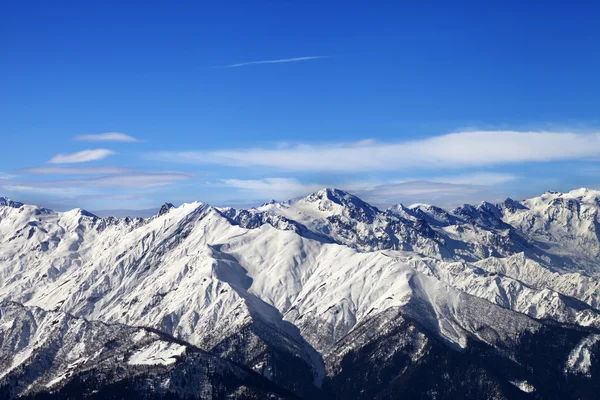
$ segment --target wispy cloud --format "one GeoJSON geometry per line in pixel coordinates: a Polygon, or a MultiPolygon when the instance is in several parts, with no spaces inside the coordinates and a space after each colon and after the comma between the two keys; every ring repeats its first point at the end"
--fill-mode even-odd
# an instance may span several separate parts
{"type": "Polygon", "coordinates": [[[0,179],[0,188],[10,191],[28,192],[32,192],[48,194],[57,194],[72,193],[86,189],[100,188],[105,189],[109,188],[120,189],[143,189],[159,187],[168,185],[193,178],[195,174],[175,171],[167,171],[165,172],[149,172],[129,173],[104,176],[95,178],[77,179],[45,180],[41,181],[21,180],[8,180],[0,179]]]}
{"type": "Polygon", "coordinates": [[[151,158],[172,162],[205,164],[210,163],[238,167],[266,167],[289,171],[336,172],[396,171],[409,168],[432,169],[454,169],[487,166],[526,162],[540,162],[575,159],[583,157],[600,156],[600,133],[572,133],[537,131],[522,132],[518,131],[470,131],[449,134],[418,140],[390,143],[383,143],[370,140],[357,143],[339,143],[319,145],[305,144],[282,148],[256,148],[212,151],[197,151],[165,152],[150,154],[151,158]]]}
{"type": "Polygon", "coordinates": [[[283,200],[312,192],[320,189],[324,186],[317,184],[304,184],[293,178],[263,178],[265,179],[255,180],[227,179],[220,181],[223,185],[239,189],[243,191],[253,192],[265,198],[275,198],[279,200],[283,200]]]}
{"type": "Polygon", "coordinates": [[[40,187],[34,186],[27,184],[21,183],[23,184],[17,184],[1,185],[0,188],[4,191],[11,193],[32,193],[44,195],[57,196],[71,196],[76,195],[81,192],[80,188],[74,187],[40,187]]]}
{"type": "Polygon", "coordinates": [[[128,173],[133,171],[132,169],[112,166],[82,167],[73,167],[51,166],[42,166],[38,167],[23,168],[16,171],[20,173],[32,175],[111,175],[128,173]]]}
{"type": "Polygon", "coordinates": [[[79,135],[75,137],[75,141],[100,142],[139,142],[140,140],[126,134],[117,132],[106,132],[108,133],[95,134],[91,134],[79,135]]]}
{"type": "Polygon", "coordinates": [[[53,164],[59,164],[78,163],[94,161],[100,160],[112,155],[116,154],[114,151],[106,149],[94,149],[90,150],[85,150],[74,153],[66,154],[58,154],[48,161],[48,163],[53,164]]]}
{"type": "Polygon", "coordinates": [[[368,202],[381,207],[388,207],[395,204],[402,203],[408,205],[415,203],[424,203],[431,204],[446,208],[451,208],[466,203],[477,203],[484,200],[491,201],[498,201],[507,197],[506,193],[491,186],[447,183],[424,181],[410,181],[408,182],[385,184],[376,186],[363,190],[355,190],[353,193],[368,202]]]}
{"type": "Polygon", "coordinates": [[[193,178],[195,175],[191,173],[179,172],[157,172],[153,173],[142,173],[128,174],[109,176],[88,180],[90,186],[102,187],[125,188],[146,188],[162,186],[193,178]]]}
{"type": "Polygon", "coordinates": [[[300,57],[281,59],[256,61],[239,63],[227,65],[226,64],[225,68],[234,68],[253,65],[266,64],[288,63],[305,61],[319,59],[328,58],[328,56],[303,56],[305,57],[300,57]]]}
{"type": "Polygon", "coordinates": [[[445,177],[439,177],[427,178],[428,181],[461,185],[479,185],[483,186],[496,185],[513,181],[519,178],[518,176],[512,174],[485,172],[479,172],[475,173],[445,177]]]}

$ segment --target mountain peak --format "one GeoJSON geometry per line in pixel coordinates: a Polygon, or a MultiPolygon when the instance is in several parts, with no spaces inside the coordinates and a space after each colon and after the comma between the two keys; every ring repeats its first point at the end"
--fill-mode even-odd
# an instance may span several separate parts
{"type": "Polygon", "coordinates": [[[483,211],[495,216],[496,218],[500,218],[502,217],[501,212],[497,206],[496,205],[486,201],[482,201],[479,205],[478,208],[483,211]]]}
{"type": "Polygon", "coordinates": [[[325,188],[316,192],[309,196],[316,196],[320,198],[326,198],[330,199],[341,198],[356,197],[349,193],[340,189],[334,188],[325,188]]]}
{"type": "Polygon", "coordinates": [[[387,208],[387,212],[388,211],[395,213],[406,213],[408,214],[412,213],[412,205],[409,207],[407,207],[401,203],[397,203],[387,208]]]}
{"type": "Polygon", "coordinates": [[[3,206],[15,208],[19,208],[25,204],[18,202],[17,202],[10,199],[6,197],[0,197],[0,206],[3,206]]]}
{"type": "Polygon", "coordinates": [[[580,188],[566,192],[548,191],[539,196],[525,200],[522,203],[530,207],[544,204],[548,206],[555,206],[574,202],[582,205],[587,204],[596,206],[600,206],[600,191],[598,190],[587,188],[580,188]]]}
{"type": "Polygon", "coordinates": [[[527,207],[520,202],[508,197],[501,203],[497,205],[499,206],[497,207],[502,208],[508,210],[511,212],[515,212],[517,210],[524,210],[528,209],[527,207]]]}
{"type": "Polygon", "coordinates": [[[161,206],[161,207],[158,213],[158,216],[161,216],[167,213],[168,213],[171,208],[174,208],[174,205],[170,203],[166,202],[161,206]]]}
{"type": "Polygon", "coordinates": [[[84,209],[80,208],[76,208],[71,210],[70,210],[63,213],[62,212],[63,216],[70,216],[77,217],[82,216],[92,218],[98,218],[98,216],[84,209]]]}
{"type": "Polygon", "coordinates": [[[278,202],[276,200],[272,199],[262,204],[261,207],[269,206],[270,205],[278,204],[278,202]]]}
{"type": "Polygon", "coordinates": [[[567,193],[564,194],[565,197],[575,198],[587,200],[594,200],[598,197],[600,196],[600,191],[592,189],[586,188],[580,188],[578,189],[572,190],[567,193]]]}
{"type": "Polygon", "coordinates": [[[470,204],[464,204],[455,208],[451,211],[452,214],[459,215],[465,217],[475,217],[479,214],[476,207],[470,204]]]}
{"type": "Polygon", "coordinates": [[[342,214],[349,218],[355,219],[362,222],[372,222],[379,210],[357,197],[345,191],[334,188],[325,188],[306,197],[303,200],[308,203],[318,204],[319,211],[333,211],[337,206],[342,214]]]}
{"type": "Polygon", "coordinates": [[[305,201],[311,203],[315,203],[329,200],[334,203],[342,206],[346,206],[353,205],[365,207],[373,207],[359,198],[353,195],[348,192],[338,189],[334,188],[325,188],[311,194],[304,198],[305,201]]]}

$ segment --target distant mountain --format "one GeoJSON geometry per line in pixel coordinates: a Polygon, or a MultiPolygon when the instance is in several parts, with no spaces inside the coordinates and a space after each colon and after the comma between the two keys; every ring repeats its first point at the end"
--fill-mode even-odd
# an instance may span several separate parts
{"type": "Polygon", "coordinates": [[[397,205],[383,211],[340,189],[327,189],[287,202],[272,201],[253,209],[220,208],[197,202],[175,207],[167,203],[146,218],[104,217],[79,209],[61,213],[0,198],[0,398],[104,397],[107,393],[122,393],[122,397],[167,398],[266,398],[355,399],[434,398],[595,398],[600,388],[600,234],[600,192],[581,189],[566,193],[548,192],[530,200],[462,206],[450,211],[424,204],[397,205]]]}
{"type": "Polygon", "coordinates": [[[0,197],[0,206],[10,207],[14,208],[18,208],[24,205],[23,204],[23,203],[13,201],[5,197],[0,197]]]}

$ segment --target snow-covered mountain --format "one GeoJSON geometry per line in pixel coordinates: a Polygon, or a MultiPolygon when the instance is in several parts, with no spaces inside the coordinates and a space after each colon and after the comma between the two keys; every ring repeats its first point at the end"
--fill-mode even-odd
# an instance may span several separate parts
{"type": "Polygon", "coordinates": [[[80,391],[90,396],[115,388],[129,394],[138,389],[160,396],[214,398],[260,398],[264,396],[331,399],[420,397],[431,398],[593,398],[600,385],[597,359],[600,354],[600,216],[600,192],[582,189],[563,194],[550,192],[524,202],[510,199],[498,204],[465,205],[450,211],[428,205],[395,206],[383,211],[344,191],[325,189],[300,199],[245,210],[212,207],[198,202],[175,207],[166,203],[153,218],[101,218],[80,209],[61,213],[0,198],[0,389],[5,396],[62,396],[80,391]]]}
{"type": "Polygon", "coordinates": [[[193,346],[157,331],[101,322],[91,322],[62,312],[46,311],[36,307],[26,307],[17,303],[1,302],[0,309],[3,334],[0,350],[0,360],[4,368],[0,377],[2,398],[33,397],[39,393],[48,393],[53,398],[82,397],[136,396],[139,392],[149,393],[148,398],[181,397],[222,398],[232,394],[246,398],[287,397],[292,398],[291,394],[283,392],[267,379],[249,370],[204,352],[193,346]]]}

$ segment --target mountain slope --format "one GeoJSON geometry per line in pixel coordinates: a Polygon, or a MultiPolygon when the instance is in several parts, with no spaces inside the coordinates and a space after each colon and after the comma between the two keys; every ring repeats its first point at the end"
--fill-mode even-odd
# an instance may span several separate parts
{"type": "Polygon", "coordinates": [[[28,308],[16,303],[0,302],[0,357],[1,365],[8,366],[0,377],[0,394],[2,398],[27,397],[43,398],[88,397],[121,396],[134,395],[140,391],[149,393],[148,398],[187,398],[191,396],[203,398],[225,398],[233,394],[241,398],[263,398],[270,395],[282,398],[294,396],[278,388],[259,375],[226,361],[202,352],[194,347],[160,333],[138,328],[87,321],[59,312],[50,312],[37,308],[28,308]]]}
{"type": "MultiPolygon", "coordinates": [[[[422,378],[433,361],[421,354],[425,347],[448,362],[438,373],[445,374],[463,362],[473,366],[487,393],[511,397],[515,389],[527,396],[532,375],[493,372],[493,366],[476,357],[478,349],[496,353],[496,362],[510,367],[524,350],[524,339],[535,338],[535,346],[546,346],[540,332],[560,332],[562,340],[554,373],[568,376],[566,385],[578,385],[584,399],[596,368],[597,330],[600,326],[596,246],[600,246],[596,230],[600,193],[580,190],[565,194],[549,194],[521,202],[509,199],[499,204],[466,205],[450,211],[427,205],[398,206],[382,211],[338,189],[324,189],[307,197],[283,203],[270,202],[256,209],[215,208],[198,202],[175,207],[167,203],[152,218],[100,218],[81,209],[61,213],[5,200],[0,207],[0,299],[80,318],[131,327],[147,327],[255,371],[281,388],[302,398],[327,398],[352,393],[350,382],[364,382],[365,392],[386,398],[401,389],[355,375],[362,364],[412,372],[398,380],[406,384],[422,378]],[[379,346],[395,353],[395,339],[407,342],[400,359],[371,351],[379,346]],[[342,362],[348,351],[363,354],[342,362]],[[389,337],[379,336],[381,327],[391,330],[389,337]],[[360,357],[370,354],[371,364],[360,357]]],[[[438,379],[439,388],[422,387],[423,392],[470,394],[474,388],[446,387],[438,379]]],[[[0,367],[0,374],[11,370],[8,364],[0,367]]],[[[542,351],[529,356],[541,359],[542,351]]]]}

